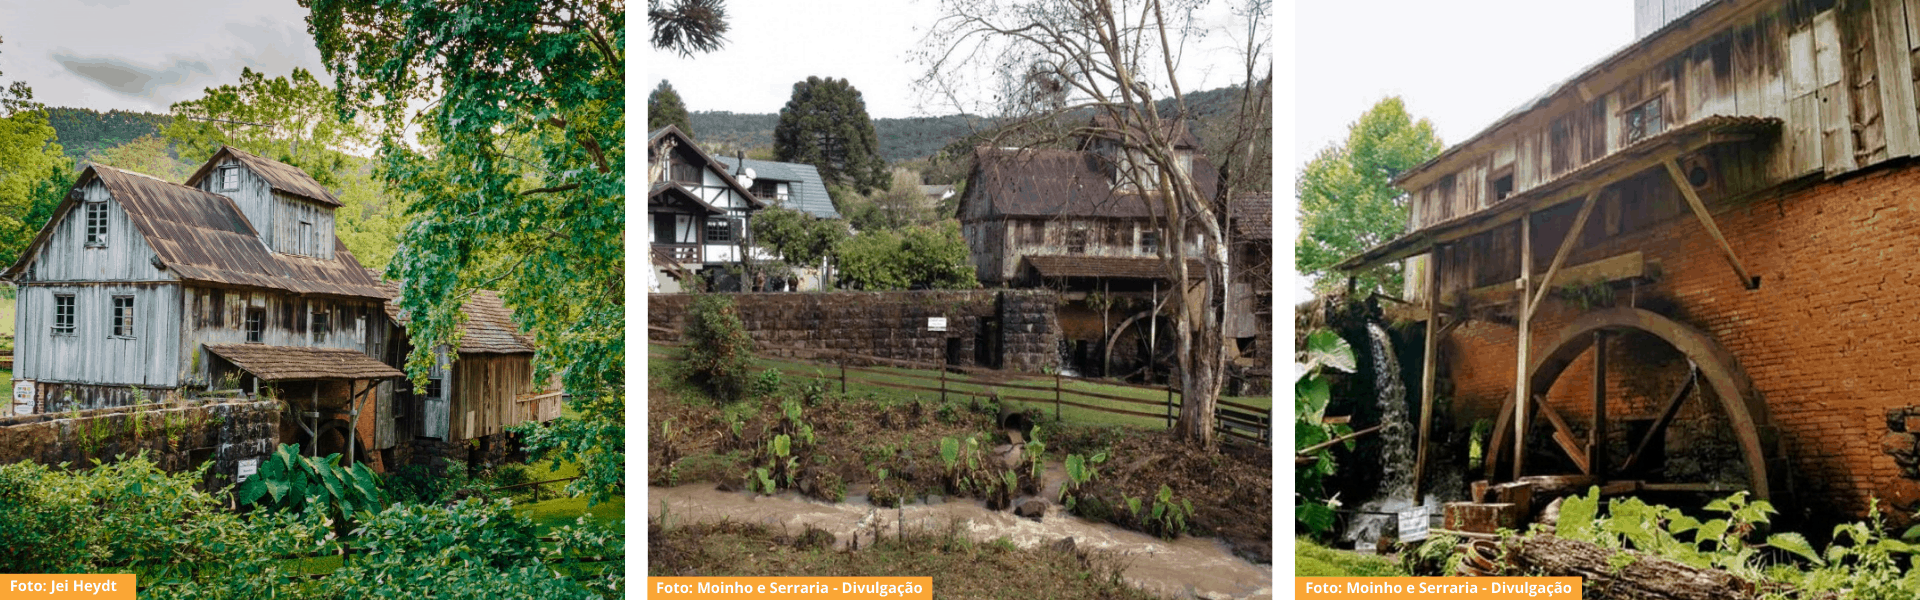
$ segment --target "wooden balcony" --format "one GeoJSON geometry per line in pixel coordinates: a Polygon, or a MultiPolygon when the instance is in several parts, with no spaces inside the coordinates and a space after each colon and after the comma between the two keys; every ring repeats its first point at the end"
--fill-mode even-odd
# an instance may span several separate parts
{"type": "Polygon", "coordinates": [[[682,264],[695,264],[704,262],[702,245],[696,244],[656,244],[652,246],[657,252],[671,258],[674,262],[682,264]]]}

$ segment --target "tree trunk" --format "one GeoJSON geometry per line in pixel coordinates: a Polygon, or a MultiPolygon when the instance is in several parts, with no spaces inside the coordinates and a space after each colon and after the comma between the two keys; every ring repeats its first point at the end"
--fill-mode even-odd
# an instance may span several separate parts
{"type": "Polygon", "coordinates": [[[1694,568],[1680,563],[1634,551],[1605,548],[1594,544],[1546,535],[1536,535],[1499,542],[1477,539],[1460,547],[1469,557],[1463,568],[1470,575],[1510,574],[1517,572],[1547,576],[1584,578],[1584,596],[1626,600],[1701,600],[1746,599],[1757,597],[1755,584],[1722,570],[1694,568]],[[1631,556],[1631,562],[1616,557],[1622,555],[1631,556]]]}

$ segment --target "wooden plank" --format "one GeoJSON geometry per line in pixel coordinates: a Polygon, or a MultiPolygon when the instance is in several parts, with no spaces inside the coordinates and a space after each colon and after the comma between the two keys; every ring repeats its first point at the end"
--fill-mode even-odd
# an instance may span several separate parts
{"type": "Polygon", "coordinates": [[[1875,63],[1877,67],[1882,115],[1888,156],[1894,158],[1920,154],[1920,115],[1916,115],[1914,88],[1911,84],[1913,66],[1910,55],[1910,42],[1907,29],[1907,12],[1903,0],[1874,0],[1871,20],[1874,25],[1875,63]]]}
{"type": "Polygon", "coordinates": [[[1821,144],[1825,172],[1831,176],[1854,170],[1858,167],[1854,154],[1855,147],[1850,96],[1846,81],[1838,19],[1835,11],[1829,10],[1815,15],[1813,21],[1814,62],[1817,88],[1815,94],[1820,100],[1820,118],[1821,144]]]}
{"type": "Polygon", "coordinates": [[[1593,397],[1592,423],[1589,430],[1588,457],[1587,462],[1591,467],[1590,474],[1603,481],[1607,476],[1607,460],[1608,428],[1606,404],[1607,396],[1606,376],[1607,372],[1607,333],[1603,331],[1595,331],[1593,353],[1593,397]]]}
{"type": "MultiPolygon", "coordinates": [[[[1635,251],[1564,268],[1558,279],[1580,282],[1597,281],[1613,282],[1636,278],[1646,277],[1649,271],[1649,263],[1642,252],[1635,251]]],[[[1517,289],[1517,283],[1509,281],[1473,289],[1465,292],[1470,304],[1476,305],[1497,304],[1512,301],[1517,289]]],[[[1459,303],[1457,291],[1455,298],[1448,298],[1449,302],[1459,303]]]]}
{"type": "Polygon", "coordinates": [[[1540,414],[1546,417],[1555,430],[1553,438],[1561,447],[1564,452],[1580,469],[1584,473],[1591,474],[1591,469],[1586,457],[1586,453],[1580,445],[1574,432],[1564,418],[1542,398],[1536,396],[1533,401],[1538,405],[1540,414]]]}
{"type": "Polygon", "coordinates": [[[1739,278],[1743,289],[1754,289],[1758,284],[1749,274],[1717,226],[1701,200],[1688,182],[1674,160],[1668,159],[1664,164],[1672,180],[1687,201],[1704,228],[1720,247],[1739,278]]]}
{"type": "MultiPolygon", "coordinates": [[[[1431,415],[1433,408],[1435,393],[1437,352],[1439,333],[1439,321],[1436,317],[1440,292],[1438,268],[1441,262],[1437,259],[1431,261],[1425,273],[1425,307],[1430,318],[1425,321],[1426,328],[1422,361],[1421,398],[1419,426],[1416,439],[1416,460],[1413,478],[1414,495],[1418,498],[1423,487],[1428,450],[1431,443],[1431,415]]],[[[1437,256],[1437,252],[1427,256],[1437,256]]]]}
{"type": "Polygon", "coordinates": [[[1545,295],[1553,284],[1555,276],[1577,242],[1599,197],[1599,189],[1588,194],[1577,214],[1568,234],[1564,237],[1545,275],[1537,285],[1538,290],[1526,305],[1530,317],[1544,299],[1545,295]]]}
{"type": "Polygon", "coordinates": [[[1531,339],[1530,332],[1531,307],[1526,305],[1531,293],[1532,254],[1531,249],[1531,212],[1523,212],[1519,219],[1521,225],[1520,242],[1520,258],[1521,266],[1517,283],[1521,304],[1518,308],[1519,317],[1517,331],[1515,382],[1515,392],[1513,478],[1524,476],[1525,444],[1527,428],[1526,412],[1529,398],[1528,368],[1531,339]]]}

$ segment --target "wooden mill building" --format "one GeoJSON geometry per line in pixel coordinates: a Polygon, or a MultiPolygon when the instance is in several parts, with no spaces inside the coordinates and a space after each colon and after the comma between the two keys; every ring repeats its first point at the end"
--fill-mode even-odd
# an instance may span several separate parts
{"type": "Polygon", "coordinates": [[[1873,496],[1909,507],[1920,500],[1920,453],[1905,415],[1920,381],[1912,359],[1920,349],[1920,279],[1904,260],[1920,252],[1920,190],[1919,4],[1897,0],[1721,0],[1680,3],[1639,2],[1643,36],[1395,181],[1412,196],[1409,233],[1342,263],[1348,271],[1411,259],[1408,295],[1426,316],[1419,471],[1427,479],[1440,461],[1466,462],[1466,452],[1427,441],[1484,420],[1494,423],[1486,464],[1470,478],[1503,482],[1522,476],[1565,476],[1601,486],[1604,492],[1721,495],[1739,489],[1809,510],[1860,514],[1873,496]],[[1437,414],[1436,391],[1450,398],[1448,414],[1437,414]]]}

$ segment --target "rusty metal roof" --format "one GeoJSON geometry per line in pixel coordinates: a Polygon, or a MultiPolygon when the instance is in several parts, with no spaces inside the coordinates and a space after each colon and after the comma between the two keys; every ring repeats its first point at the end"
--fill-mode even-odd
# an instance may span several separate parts
{"type": "Polygon", "coordinates": [[[1240,194],[1231,204],[1233,232],[1237,239],[1245,241],[1260,240],[1272,241],[1272,201],[1270,192],[1248,192],[1240,194]]]}
{"type": "Polygon", "coordinates": [[[228,146],[224,146],[186,179],[185,186],[194,186],[220,164],[221,156],[232,156],[267,182],[275,191],[311,200],[332,207],[344,206],[336,196],[301,169],[228,146]]]}
{"type": "MultiPolygon", "coordinates": [[[[184,185],[167,182],[154,177],[100,165],[91,165],[76,178],[75,190],[97,178],[104,185],[163,264],[181,280],[282,290],[295,293],[367,298],[385,298],[383,293],[342,243],[335,239],[335,258],[330,260],[271,252],[260,239],[257,232],[229,198],[184,185]]],[[[16,263],[0,276],[13,281],[22,272],[58,225],[49,221],[16,263]]],[[[78,198],[71,193],[53,213],[67,216],[78,198]]]]}
{"type": "MultiPolygon", "coordinates": [[[[535,352],[531,338],[525,335],[513,320],[511,311],[494,290],[479,290],[469,297],[462,309],[467,318],[462,327],[459,353],[514,354],[531,354],[535,352]]],[[[399,298],[399,282],[382,279],[377,271],[367,270],[368,275],[376,280],[386,296],[385,311],[394,321],[404,327],[407,323],[402,310],[391,301],[399,298]]]]}
{"type": "Polygon", "coordinates": [[[209,344],[205,349],[263,380],[272,381],[326,379],[335,380],[387,379],[404,377],[404,373],[372,358],[361,352],[348,349],[278,346],[259,344],[209,344]]]}
{"type": "MultiPolygon", "coordinates": [[[[1051,149],[1012,149],[980,147],[975,150],[975,166],[963,203],[987,202],[997,216],[1145,218],[1162,214],[1161,202],[1133,191],[1116,191],[1107,173],[1112,167],[1095,152],[1051,149]]],[[[1212,198],[1216,195],[1218,172],[1208,159],[1195,154],[1192,161],[1194,183],[1203,197],[1212,198]]]]}
{"type": "MultiPolygon", "coordinates": [[[[1166,261],[1160,258],[1140,257],[1114,257],[1075,255],[1029,255],[1022,258],[1022,270],[1030,268],[1042,278],[1096,277],[1171,280],[1173,276],[1166,261]]],[[[1188,259],[1189,279],[1199,279],[1205,276],[1203,264],[1199,260],[1188,259]]]]}

